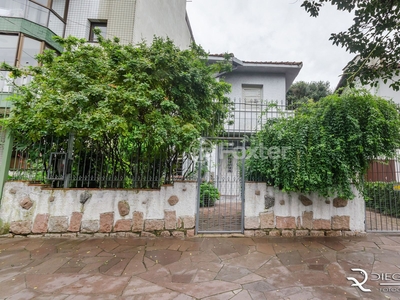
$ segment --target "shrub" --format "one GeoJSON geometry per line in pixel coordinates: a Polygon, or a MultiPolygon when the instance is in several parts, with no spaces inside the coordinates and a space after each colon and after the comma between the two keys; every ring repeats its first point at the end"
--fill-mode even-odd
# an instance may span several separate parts
{"type": "Polygon", "coordinates": [[[395,184],[397,187],[400,183],[392,182],[366,182],[364,186],[364,198],[366,202],[366,207],[379,213],[396,217],[400,217],[400,191],[394,188],[395,184]]]}
{"type": "Polygon", "coordinates": [[[206,182],[208,183],[202,183],[200,186],[200,207],[209,207],[214,206],[216,200],[219,200],[220,196],[220,194],[217,188],[210,182],[206,182]]]}
{"type": "Polygon", "coordinates": [[[378,157],[393,157],[400,146],[400,115],[394,103],[370,94],[365,91],[350,91],[340,96],[336,94],[326,97],[315,103],[307,103],[298,108],[293,117],[269,119],[262,130],[256,135],[252,142],[252,156],[247,162],[247,174],[260,174],[266,179],[268,183],[287,192],[296,192],[307,193],[316,192],[321,196],[326,197],[337,196],[350,199],[355,198],[350,185],[354,184],[361,191],[370,161],[378,157]],[[266,149],[278,149],[269,156],[266,149]]]}

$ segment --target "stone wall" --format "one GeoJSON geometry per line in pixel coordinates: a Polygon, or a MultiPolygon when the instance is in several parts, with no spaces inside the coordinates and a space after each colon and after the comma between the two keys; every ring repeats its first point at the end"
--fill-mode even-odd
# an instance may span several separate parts
{"type": "Polygon", "coordinates": [[[0,234],[9,229],[12,234],[23,235],[31,234],[53,236],[71,236],[84,235],[107,236],[181,236],[194,236],[196,204],[196,182],[177,182],[173,185],[167,185],[158,190],[133,190],[65,189],[52,189],[42,185],[34,185],[23,182],[6,182],[0,209],[0,221],[3,231],[0,227],[0,234]]]}
{"type": "Polygon", "coordinates": [[[245,188],[245,235],[250,236],[262,236],[267,235],[292,237],[290,236],[326,236],[359,235],[365,233],[365,204],[363,198],[359,194],[357,190],[353,190],[356,196],[353,200],[337,198],[330,198],[328,199],[320,197],[317,194],[305,195],[293,193],[284,193],[269,186],[264,183],[247,182],[245,188]]]}
{"type": "MultiPolygon", "coordinates": [[[[194,236],[197,192],[197,182],[177,182],[173,185],[167,185],[158,190],[134,190],[114,189],[110,190],[88,189],[52,189],[42,185],[34,185],[23,182],[6,182],[0,209],[0,235],[9,232],[18,235],[74,236],[84,235],[113,236],[194,236]]],[[[358,235],[364,233],[365,207],[363,198],[355,191],[356,197],[352,200],[336,198],[328,199],[322,198],[315,194],[305,195],[283,193],[263,183],[247,182],[245,188],[245,236],[325,236],[358,235]]]]}

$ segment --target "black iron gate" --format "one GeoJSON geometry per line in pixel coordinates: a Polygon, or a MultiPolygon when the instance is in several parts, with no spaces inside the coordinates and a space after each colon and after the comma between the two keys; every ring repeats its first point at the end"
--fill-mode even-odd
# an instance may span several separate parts
{"type": "Polygon", "coordinates": [[[201,148],[198,165],[198,193],[196,227],[197,233],[242,233],[244,228],[244,163],[245,157],[244,142],[242,138],[222,138],[218,139],[202,139],[201,148]]]}
{"type": "Polygon", "coordinates": [[[400,232],[400,191],[399,162],[396,157],[395,159],[381,160],[377,160],[371,163],[367,175],[365,186],[365,191],[364,195],[366,210],[365,223],[367,232],[400,232]]]}

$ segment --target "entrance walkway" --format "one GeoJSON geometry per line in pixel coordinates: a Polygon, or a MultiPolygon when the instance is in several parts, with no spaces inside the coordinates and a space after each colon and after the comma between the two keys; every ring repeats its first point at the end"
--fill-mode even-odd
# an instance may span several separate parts
{"type": "Polygon", "coordinates": [[[0,238],[0,299],[155,299],[159,300],[172,299],[323,299],[400,299],[400,288],[385,293],[381,292],[380,281],[372,281],[370,273],[400,273],[400,235],[369,234],[365,237],[327,238],[197,238],[188,239],[162,238],[79,238],[73,239],[51,238],[0,238]],[[359,272],[352,272],[351,268],[364,269],[370,276],[364,287],[372,290],[368,293],[361,292],[358,287],[351,287],[352,282],[345,277],[354,277],[361,283],[363,279],[359,272]]]}

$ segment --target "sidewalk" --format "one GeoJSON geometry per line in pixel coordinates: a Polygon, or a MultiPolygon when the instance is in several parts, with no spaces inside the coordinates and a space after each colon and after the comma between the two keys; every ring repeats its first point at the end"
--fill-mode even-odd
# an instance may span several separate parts
{"type": "Polygon", "coordinates": [[[400,299],[400,286],[385,293],[381,292],[380,280],[371,281],[372,273],[400,273],[400,235],[369,234],[364,237],[320,238],[195,238],[182,240],[173,238],[90,238],[86,239],[36,238],[0,238],[0,299],[158,299],[293,299],[400,299]],[[371,289],[371,292],[362,292],[345,277],[354,277],[361,283],[364,277],[358,272],[353,272],[350,268],[360,268],[368,273],[369,279],[362,287],[371,289]]]}

